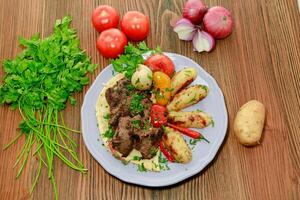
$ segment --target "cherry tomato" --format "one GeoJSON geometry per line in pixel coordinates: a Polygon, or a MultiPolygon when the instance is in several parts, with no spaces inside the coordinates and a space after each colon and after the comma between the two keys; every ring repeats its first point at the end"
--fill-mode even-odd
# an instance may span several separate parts
{"type": "Polygon", "coordinates": [[[127,44],[127,40],[125,35],[119,30],[114,28],[103,31],[97,39],[97,48],[102,55],[107,58],[116,58],[116,57],[124,52],[124,48],[127,44]]]}
{"type": "Polygon", "coordinates": [[[175,69],[175,67],[171,59],[165,55],[161,54],[156,54],[154,55],[153,55],[146,60],[144,64],[148,66],[152,71],[162,71],[169,76],[170,76],[174,73],[175,69]]]}
{"type": "Polygon", "coordinates": [[[149,21],[149,17],[140,12],[136,11],[130,11],[126,13],[121,21],[121,29],[125,34],[128,38],[129,40],[136,41],[140,41],[146,38],[149,32],[149,26],[150,22],[149,21]]]}
{"type": "Polygon", "coordinates": [[[161,126],[166,124],[167,123],[167,119],[166,114],[167,116],[167,110],[164,106],[156,105],[158,104],[153,104],[151,108],[150,115],[151,123],[152,123],[154,127],[161,127],[161,126]]]}
{"type": "Polygon", "coordinates": [[[153,78],[154,86],[156,89],[155,95],[156,99],[156,102],[160,105],[167,105],[171,97],[171,89],[170,91],[171,85],[171,80],[169,76],[162,72],[158,71],[153,74],[153,78]]]}
{"type": "Polygon", "coordinates": [[[110,28],[115,28],[117,27],[119,22],[119,17],[120,19],[118,12],[113,8],[107,5],[101,5],[94,10],[92,16],[92,21],[93,25],[98,32],[101,32],[110,28]]]}

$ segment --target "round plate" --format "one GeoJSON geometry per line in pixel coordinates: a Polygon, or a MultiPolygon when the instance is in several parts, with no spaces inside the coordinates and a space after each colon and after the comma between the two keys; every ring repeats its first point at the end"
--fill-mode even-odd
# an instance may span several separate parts
{"type": "MultiPolygon", "coordinates": [[[[169,165],[170,170],[158,172],[141,172],[137,171],[137,166],[133,164],[124,165],[121,161],[116,159],[102,144],[102,140],[97,126],[96,113],[95,108],[98,97],[105,83],[113,77],[113,69],[111,65],[107,66],[98,76],[86,94],[84,100],[81,111],[82,127],[82,133],[84,141],[88,150],[92,155],[107,172],[123,181],[144,186],[157,187],[165,186],[177,183],[198,173],[213,160],[226,135],[228,119],[226,107],[222,92],[215,80],[200,66],[192,60],[184,56],[172,53],[164,53],[172,59],[176,67],[175,66],[177,72],[187,66],[194,67],[198,73],[197,79],[191,84],[206,84],[209,88],[209,93],[207,97],[195,105],[192,106],[185,110],[194,110],[199,109],[211,114],[214,120],[214,127],[210,126],[201,130],[201,132],[210,142],[209,144],[203,141],[197,142],[193,151],[193,157],[191,162],[187,164],[171,163],[169,165]]],[[[186,141],[188,142],[190,138],[185,137],[186,141]]]]}

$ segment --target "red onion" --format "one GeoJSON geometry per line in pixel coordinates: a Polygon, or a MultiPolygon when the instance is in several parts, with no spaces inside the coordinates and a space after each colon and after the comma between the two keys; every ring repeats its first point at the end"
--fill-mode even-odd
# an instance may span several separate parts
{"type": "Polygon", "coordinates": [[[213,37],[208,33],[204,31],[200,31],[199,28],[193,39],[193,42],[194,50],[200,52],[207,51],[205,52],[210,52],[215,46],[215,41],[213,37]]]}
{"type": "Polygon", "coordinates": [[[187,19],[183,18],[179,20],[178,20],[175,25],[173,30],[178,34],[179,39],[187,41],[191,41],[197,30],[197,28],[187,19]]]}
{"type": "Polygon", "coordinates": [[[185,4],[183,10],[183,17],[189,19],[192,23],[196,24],[196,25],[201,23],[202,19],[208,8],[204,3],[202,0],[188,0],[185,4]]]}
{"type": "Polygon", "coordinates": [[[225,38],[231,34],[233,27],[233,19],[230,12],[225,8],[220,6],[217,6],[210,8],[206,14],[204,15],[203,22],[204,29],[214,37],[214,38],[219,39],[225,38]]]}

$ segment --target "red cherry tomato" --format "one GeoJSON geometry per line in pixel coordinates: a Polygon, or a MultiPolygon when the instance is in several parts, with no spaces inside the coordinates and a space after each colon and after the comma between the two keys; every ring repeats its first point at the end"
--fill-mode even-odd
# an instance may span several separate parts
{"type": "Polygon", "coordinates": [[[170,76],[174,73],[175,67],[171,59],[165,55],[161,54],[156,54],[154,55],[153,55],[146,60],[144,64],[148,66],[152,71],[161,71],[170,76]]]}
{"type": "Polygon", "coordinates": [[[149,32],[149,17],[140,12],[136,11],[130,11],[126,13],[121,21],[121,29],[129,39],[133,41],[140,41],[146,38],[149,32]]]}
{"type": "Polygon", "coordinates": [[[92,21],[93,25],[98,32],[101,32],[110,28],[115,28],[117,27],[119,22],[119,17],[120,19],[118,12],[113,8],[107,5],[101,5],[94,10],[92,16],[92,21]]]}
{"type": "Polygon", "coordinates": [[[155,104],[153,104],[151,108],[150,114],[151,122],[152,123],[154,127],[161,127],[161,126],[166,124],[167,122],[167,118],[166,116],[167,112],[166,107],[155,104]]]}
{"type": "Polygon", "coordinates": [[[114,28],[103,31],[97,39],[97,45],[96,43],[97,48],[102,55],[107,58],[116,58],[116,57],[124,52],[124,48],[127,44],[127,39],[125,35],[119,30],[114,28]]]}

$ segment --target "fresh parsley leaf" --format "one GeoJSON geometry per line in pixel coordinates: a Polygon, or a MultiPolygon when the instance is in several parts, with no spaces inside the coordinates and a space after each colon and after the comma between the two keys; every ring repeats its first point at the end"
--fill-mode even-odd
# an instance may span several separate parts
{"type": "Polygon", "coordinates": [[[134,156],[132,160],[134,160],[138,161],[142,160],[142,157],[136,156],[134,156]]]}
{"type": "Polygon", "coordinates": [[[144,41],[139,43],[135,47],[132,43],[128,43],[128,44],[125,48],[124,53],[118,57],[118,58],[111,61],[112,64],[115,71],[120,73],[124,73],[127,78],[130,79],[133,74],[136,70],[139,64],[143,64],[144,62],[143,54],[150,52],[154,53],[156,52],[160,52],[162,51],[158,48],[154,50],[152,50],[148,47],[147,46],[145,42],[144,41]]]}
{"type": "Polygon", "coordinates": [[[138,169],[136,169],[140,172],[147,172],[147,170],[144,166],[144,163],[138,165],[138,169]]]}
{"type": "Polygon", "coordinates": [[[139,129],[140,127],[141,121],[139,120],[132,120],[131,123],[131,125],[135,128],[139,129]]]}
{"type": "Polygon", "coordinates": [[[215,127],[215,121],[212,119],[211,121],[212,127],[215,127]]]}
{"type": "Polygon", "coordinates": [[[110,118],[110,114],[109,113],[103,116],[103,117],[105,120],[109,120],[110,118]]]}
{"type": "Polygon", "coordinates": [[[104,132],[103,137],[107,138],[111,138],[115,135],[115,131],[110,127],[104,132]]]}
{"type": "Polygon", "coordinates": [[[126,89],[130,91],[132,91],[136,88],[131,84],[127,84],[129,85],[126,85],[126,89]]]}
{"type": "Polygon", "coordinates": [[[131,99],[130,104],[130,110],[132,114],[138,114],[142,112],[143,112],[144,108],[143,104],[141,102],[145,97],[144,95],[140,94],[134,94],[131,99]]]}

